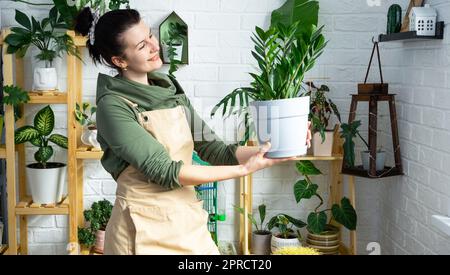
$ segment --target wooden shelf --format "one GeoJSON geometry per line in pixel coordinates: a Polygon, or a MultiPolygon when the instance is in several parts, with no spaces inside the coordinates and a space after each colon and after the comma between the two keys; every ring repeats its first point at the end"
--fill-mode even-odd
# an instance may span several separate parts
{"type": "Polygon", "coordinates": [[[2,144],[4,145],[0,145],[0,159],[6,159],[6,145],[2,144]]]}
{"type": "Polygon", "coordinates": [[[369,175],[369,174],[368,170],[365,170],[362,165],[356,167],[350,168],[346,168],[342,169],[342,173],[344,174],[351,175],[368,178],[372,178],[372,179],[388,177],[402,175],[404,175],[398,168],[394,167],[387,167],[387,166],[382,170],[377,172],[376,176],[369,175]]]}
{"type": "Polygon", "coordinates": [[[436,25],[436,35],[434,36],[418,36],[416,32],[416,31],[403,32],[388,34],[380,34],[379,37],[378,41],[380,42],[401,41],[411,41],[432,40],[442,40],[444,36],[444,26],[445,26],[444,22],[437,22],[436,25]]]}
{"type": "Polygon", "coordinates": [[[79,159],[94,159],[98,160],[102,158],[103,154],[103,152],[101,149],[97,149],[92,147],[78,147],[76,153],[76,158],[79,159]]]}
{"type": "Polygon", "coordinates": [[[56,90],[54,91],[32,91],[28,92],[30,99],[28,102],[30,104],[67,104],[67,93],[61,92],[56,90]]]}
{"type": "Polygon", "coordinates": [[[17,204],[15,209],[16,215],[69,215],[69,206],[68,197],[65,197],[61,203],[45,205],[46,204],[36,204],[32,202],[31,198],[26,198],[25,200],[21,201],[17,204]]]}

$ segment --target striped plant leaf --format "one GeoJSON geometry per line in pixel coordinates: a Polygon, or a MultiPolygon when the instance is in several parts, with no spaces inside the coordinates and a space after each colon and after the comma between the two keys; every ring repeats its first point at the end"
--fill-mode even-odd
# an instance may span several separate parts
{"type": "Polygon", "coordinates": [[[34,125],[35,129],[39,131],[39,132],[42,136],[46,136],[50,135],[53,130],[55,121],[54,114],[50,106],[46,106],[37,113],[34,120],[34,125]]]}
{"type": "Polygon", "coordinates": [[[63,148],[67,149],[68,147],[68,141],[67,137],[58,134],[54,134],[50,136],[48,140],[63,148]]]}
{"type": "Polygon", "coordinates": [[[34,127],[30,126],[25,126],[20,128],[15,131],[15,143],[18,144],[19,144],[30,141],[39,137],[40,137],[40,133],[34,127]]]}

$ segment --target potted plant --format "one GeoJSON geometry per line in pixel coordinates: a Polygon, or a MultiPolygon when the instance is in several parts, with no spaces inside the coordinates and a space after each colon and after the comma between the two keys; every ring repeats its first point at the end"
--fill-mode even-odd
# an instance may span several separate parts
{"type": "MultiPolygon", "coordinates": [[[[4,93],[2,101],[2,104],[10,105],[13,106],[14,110],[14,114],[15,120],[16,121],[22,117],[21,111],[19,107],[20,105],[28,102],[30,98],[27,92],[21,89],[20,87],[12,85],[5,85],[7,86],[3,86],[3,91],[4,93]]],[[[2,137],[3,131],[4,119],[3,115],[0,115],[0,140],[2,137]]]]}
{"type": "Polygon", "coordinates": [[[19,57],[24,57],[30,46],[33,45],[38,48],[39,52],[34,58],[45,63],[45,67],[35,68],[33,79],[33,90],[56,90],[58,85],[56,68],[53,67],[54,58],[61,57],[63,53],[74,55],[81,59],[77,49],[71,37],[65,33],[67,26],[55,7],[50,10],[48,17],[39,22],[32,15],[31,19],[25,14],[18,10],[15,11],[15,19],[22,27],[12,27],[11,32],[4,40],[8,44],[7,51],[8,55],[16,53],[19,57]]]}
{"type": "Polygon", "coordinates": [[[297,170],[304,176],[304,179],[297,181],[294,186],[294,194],[297,203],[300,203],[302,199],[311,199],[313,196],[319,199],[319,203],[315,209],[308,214],[306,226],[307,224],[308,235],[306,241],[308,245],[319,250],[320,252],[334,254],[338,251],[340,243],[339,229],[331,224],[331,218],[329,222],[326,212],[331,212],[331,216],[333,220],[350,230],[356,230],[357,218],[356,212],[351,204],[349,199],[345,197],[341,199],[340,204],[335,204],[329,209],[319,209],[323,206],[324,202],[323,198],[318,193],[318,185],[313,183],[310,176],[316,175],[320,175],[321,171],[315,167],[311,161],[300,161],[296,163],[297,170]]]}
{"type": "Polygon", "coordinates": [[[62,148],[67,149],[68,143],[67,137],[57,134],[52,134],[54,127],[55,120],[53,111],[50,106],[46,106],[37,113],[34,119],[34,126],[25,126],[18,128],[15,132],[15,143],[18,144],[29,142],[40,149],[34,155],[36,163],[26,165],[27,181],[30,188],[33,201],[39,204],[53,204],[61,201],[65,189],[66,169],[66,164],[55,162],[48,162],[53,154],[53,147],[48,143],[50,142],[55,144],[62,148]]]}
{"type": "Polygon", "coordinates": [[[83,128],[83,132],[81,136],[81,141],[86,145],[91,146],[95,148],[100,149],[100,145],[97,139],[97,131],[96,122],[93,116],[97,110],[96,106],[92,106],[87,102],[83,102],[82,107],[76,102],[76,108],[74,114],[76,119],[83,128]]]}
{"type": "MultiPolygon", "coordinates": [[[[255,227],[256,230],[252,232],[251,253],[257,255],[269,255],[270,251],[271,231],[267,229],[268,224],[264,225],[264,221],[266,216],[266,205],[263,204],[258,206],[259,216],[260,221],[259,226],[256,220],[253,215],[249,213],[248,216],[249,219],[255,227]]],[[[244,209],[239,207],[235,207],[243,216],[244,214],[244,209]]]]}
{"type": "Polygon", "coordinates": [[[168,32],[168,39],[165,41],[161,41],[163,53],[163,58],[166,62],[168,59],[170,64],[169,70],[169,74],[174,77],[173,73],[178,70],[178,65],[181,64],[181,61],[183,53],[183,42],[187,35],[187,26],[176,22],[170,22],[168,32]]]}
{"type": "Polygon", "coordinates": [[[91,228],[78,228],[78,238],[80,246],[80,254],[83,255],[89,255],[90,253],[91,248],[94,246],[95,242],[95,234],[96,233],[92,232],[91,228]]]}
{"type": "MultiPolygon", "coordinates": [[[[355,151],[354,153],[355,144],[353,138],[357,136],[361,139],[367,148],[367,150],[361,152],[361,159],[364,170],[370,170],[370,152],[369,145],[366,141],[360,134],[358,130],[359,126],[361,125],[361,121],[357,120],[349,124],[345,123],[341,124],[341,137],[344,138],[344,166],[350,168],[355,167],[355,151]]],[[[379,148],[376,154],[376,170],[380,171],[384,169],[385,165],[386,152],[379,148]]]]}
{"type": "Polygon", "coordinates": [[[271,243],[271,252],[273,253],[279,249],[286,247],[297,247],[302,246],[301,241],[301,235],[298,229],[296,233],[293,228],[295,227],[300,228],[304,227],[305,225],[302,221],[295,219],[288,215],[284,214],[278,214],[271,218],[268,224],[269,231],[276,227],[278,228],[279,232],[272,234],[271,243]]]}
{"type": "MultiPolygon", "coordinates": [[[[235,113],[235,103],[238,102],[243,109],[249,107],[249,112],[245,111],[252,118],[247,121],[253,121],[258,139],[261,144],[270,140],[272,146],[266,156],[270,158],[279,158],[297,156],[306,154],[307,148],[305,141],[307,134],[310,98],[303,90],[303,80],[306,74],[314,65],[316,60],[322,53],[327,43],[322,34],[323,27],[317,28],[313,25],[304,26],[301,20],[286,26],[280,23],[273,24],[266,32],[257,26],[252,40],[255,44],[255,50],[251,53],[258,63],[259,73],[249,73],[253,79],[249,86],[236,89],[219,102],[211,111],[212,117],[218,109],[223,106],[223,116],[229,109],[229,115],[235,113]],[[249,99],[254,100],[249,103],[249,99]]],[[[245,137],[249,137],[249,131],[247,126],[245,137]]]]}
{"type": "Polygon", "coordinates": [[[329,120],[332,114],[336,116],[339,122],[341,121],[340,114],[335,104],[327,97],[327,93],[330,91],[327,85],[322,85],[318,88],[311,82],[307,83],[309,90],[307,95],[311,97],[310,110],[309,118],[312,124],[313,139],[312,137],[313,153],[314,156],[331,156],[332,152],[334,132],[334,128],[328,128],[329,124],[329,120]]]}
{"type": "Polygon", "coordinates": [[[104,200],[93,203],[90,209],[84,211],[84,216],[87,223],[88,221],[91,232],[95,232],[95,242],[94,251],[98,253],[103,253],[104,244],[105,232],[106,227],[111,216],[113,206],[108,200],[104,199],[104,200]]]}

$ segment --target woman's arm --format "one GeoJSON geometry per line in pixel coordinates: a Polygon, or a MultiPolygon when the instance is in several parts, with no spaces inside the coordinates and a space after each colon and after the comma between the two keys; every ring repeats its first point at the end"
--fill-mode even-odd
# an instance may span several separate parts
{"type": "MultiPolygon", "coordinates": [[[[271,144],[267,143],[259,149],[243,164],[228,166],[207,166],[185,165],[182,166],[179,173],[179,180],[180,184],[185,186],[190,185],[197,185],[216,181],[220,181],[244,176],[265,168],[275,165],[275,164],[296,159],[294,158],[271,159],[264,157],[264,154],[269,151],[271,144]]],[[[246,155],[251,151],[247,150],[246,155]]]]}

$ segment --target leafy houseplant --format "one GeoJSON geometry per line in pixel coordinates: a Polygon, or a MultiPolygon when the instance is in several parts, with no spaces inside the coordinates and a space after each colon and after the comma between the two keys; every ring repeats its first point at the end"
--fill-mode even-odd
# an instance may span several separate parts
{"type": "MultiPolygon", "coordinates": [[[[312,23],[306,20],[293,21],[292,11],[283,7],[272,14],[272,24],[266,32],[257,26],[252,39],[255,45],[255,50],[251,53],[258,63],[259,73],[249,73],[253,80],[248,87],[237,88],[219,102],[212,111],[210,116],[214,116],[218,109],[223,107],[222,116],[229,116],[237,113],[240,115],[244,114],[245,132],[244,139],[248,140],[250,136],[250,130],[251,120],[255,122],[258,138],[261,144],[271,138],[272,147],[266,157],[279,158],[306,154],[306,146],[303,142],[306,138],[309,109],[309,97],[302,91],[305,74],[314,66],[316,60],[322,53],[327,43],[322,34],[323,27],[317,28],[317,19],[312,23]],[[241,107],[238,111],[235,106],[238,101],[241,107]],[[288,16],[287,22],[280,14],[288,16]],[[263,132],[266,128],[270,129],[269,133],[263,132]],[[249,99],[255,100],[249,105],[249,99]],[[264,111],[267,117],[262,116],[264,111]],[[291,119],[282,119],[287,117],[291,119]]],[[[309,10],[301,10],[297,12],[308,17],[309,10]]],[[[302,7],[308,2],[317,2],[315,1],[303,1],[302,7]]],[[[289,0],[286,3],[294,2],[289,0]]],[[[295,8],[294,13],[299,9],[295,8]]]]}
{"type": "Polygon", "coordinates": [[[90,249],[95,243],[95,233],[89,228],[80,228],[79,226],[78,231],[78,238],[81,248],[81,254],[89,254],[90,249]]]}
{"type": "Polygon", "coordinates": [[[333,138],[334,130],[328,128],[331,115],[334,114],[337,118],[339,122],[341,121],[340,114],[336,106],[332,100],[327,97],[327,93],[330,91],[327,85],[323,85],[316,87],[312,82],[308,82],[307,84],[309,88],[307,95],[311,98],[309,119],[312,121],[313,141],[313,151],[315,156],[331,156],[332,152],[333,138]]]}
{"type": "MultiPolygon", "coordinates": [[[[259,216],[260,222],[259,225],[255,218],[252,214],[248,213],[248,217],[251,222],[255,226],[256,230],[252,232],[251,253],[257,255],[265,255],[270,254],[270,249],[271,231],[267,229],[268,224],[264,225],[264,221],[266,217],[266,205],[263,204],[258,206],[259,216]]],[[[235,207],[237,211],[244,215],[244,209],[239,207],[235,207]]]]}
{"type": "Polygon", "coordinates": [[[48,162],[52,156],[54,151],[49,142],[53,143],[62,148],[67,149],[68,145],[67,137],[57,134],[52,134],[54,128],[55,120],[54,113],[50,106],[46,106],[37,113],[34,119],[34,126],[25,126],[18,128],[15,132],[15,143],[20,144],[28,142],[40,149],[33,155],[37,163],[27,164],[27,175],[34,203],[48,204],[58,202],[61,200],[64,190],[66,170],[66,164],[54,162],[48,162]]]}
{"type": "Polygon", "coordinates": [[[65,31],[67,27],[55,6],[49,11],[49,15],[40,22],[32,16],[31,19],[25,14],[18,10],[15,11],[15,19],[22,27],[12,27],[11,32],[4,40],[8,44],[7,51],[8,55],[16,53],[19,57],[24,57],[30,46],[33,45],[38,48],[39,52],[35,57],[38,60],[45,62],[45,68],[36,68],[34,72],[34,89],[39,90],[53,90],[57,88],[57,80],[56,69],[52,67],[54,59],[61,56],[64,52],[75,56],[81,59],[73,40],[65,31]]]}
{"type": "Polygon", "coordinates": [[[3,87],[3,89],[4,95],[2,104],[10,105],[14,107],[14,113],[15,121],[16,121],[22,117],[22,115],[19,106],[22,104],[27,103],[30,99],[30,98],[27,92],[20,88],[20,87],[12,85],[8,85],[3,87]]]}
{"type": "Polygon", "coordinates": [[[168,32],[168,40],[163,42],[163,52],[165,60],[169,59],[170,65],[169,70],[169,74],[174,77],[174,72],[178,70],[178,65],[181,64],[181,60],[183,52],[183,42],[187,35],[187,26],[176,22],[170,22],[168,32]]]}
{"type": "MultiPolygon", "coordinates": [[[[99,253],[103,253],[104,242],[105,230],[112,213],[113,205],[109,201],[104,199],[104,200],[93,203],[90,209],[84,211],[84,215],[85,219],[89,224],[89,229],[93,235],[95,231],[95,245],[94,250],[99,253]]],[[[89,231],[84,232],[89,233],[89,231]]],[[[89,240],[91,240],[91,236],[89,240]]]]}
{"type": "Polygon", "coordinates": [[[274,227],[278,227],[279,233],[273,233],[271,241],[271,249],[272,253],[282,248],[287,247],[297,247],[301,246],[301,235],[298,229],[296,235],[294,231],[293,227],[301,228],[305,226],[303,222],[285,214],[278,214],[271,218],[268,224],[268,227],[271,231],[274,227]]]}
{"type": "Polygon", "coordinates": [[[89,102],[84,102],[81,107],[77,102],[76,107],[74,113],[75,117],[81,126],[84,126],[83,133],[81,136],[81,141],[86,145],[91,146],[95,148],[100,148],[100,145],[97,140],[97,133],[96,122],[93,116],[96,112],[97,106],[91,106],[89,102]]]}
{"type": "MultiPolygon", "coordinates": [[[[369,170],[369,166],[370,150],[369,145],[365,139],[361,135],[358,129],[361,125],[361,121],[357,120],[349,124],[345,123],[341,124],[341,138],[344,138],[344,167],[351,168],[355,167],[355,144],[353,138],[357,136],[361,139],[367,148],[367,150],[361,152],[361,158],[364,170],[369,170]]],[[[376,154],[376,170],[378,171],[383,170],[385,161],[385,152],[379,147],[376,154]]]]}

